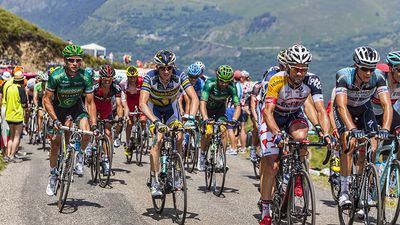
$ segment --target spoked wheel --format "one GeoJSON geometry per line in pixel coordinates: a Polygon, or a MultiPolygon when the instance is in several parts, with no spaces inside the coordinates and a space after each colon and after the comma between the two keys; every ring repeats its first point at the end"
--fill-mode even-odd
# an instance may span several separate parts
{"type": "Polygon", "coordinates": [[[136,150],[136,165],[138,166],[142,166],[142,159],[144,148],[143,149],[144,144],[142,127],[141,126],[139,122],[139,125],[137,129],[139,133],[138,132],[137,138],[138,136],[139,140],[137,140],[139,144],[139,146],[136,150]]]}
{"type": "Polygon", "coordinates": [[[222,144],[223,143],[219,143],[215,156],[216,156],[215,163],[213,181],[213,187],[214,187],[213,191],[216,196],[220,196],[222,193],[224,188],[227,169],[226,164],[226,155],[225,150],[222,144]]]}
{"type": "Polygon", "coordinates": [[[186,185],[185,168],[184,170],[182,159],[178,152],[173,154],[172,161],[173,159],[172,165],[173,185],[174,188],[172,193],[173,201],[175,212],[176,217],[175,220],[178,224],[184,224],[186,216],[187,206],[187,189],[186,185]]]}
{"type": "Polygon", "coordinates": [[[49,121],[48,119],[44,119],[44,122],[42,126],[43,126],[42,131],[42,147],[43,151],[46,151],[46,144],[48,131],[49,121]]]}
{"type": "Polygon", "coordinates": [[[129,164],[132,162],[133,152],[134,148],[135,150],[135,146],[133,138],[131,138],[129,147],[128,148],[128,155],[126,155],[126,159],[128,164],[129,164]]]}
{"type": "Polygon", "coordinates": [[[316,216],[315,199],[314,188],[310,178],[308,174],[304,171],[300,171],[300,172],[291,178],[290,185],[288,202],[287,209],[287,220],[288,224],[309,224],[314,225],[316,222],[316,216]]]}
{"type": "Polygon", "coordinates": [[[35,128],[36,120],[36,116],[31,116],[30,119],[29,127],[28,128],[29,140],[29,144],[36,144],[35,135],[35,128]]]}
{"type": "Polygon", "coordinates": [[[61,140],[61,144],[59,149],[57,163],[57,167],[58,175],[55,189],[56,191],[55,195],[57,195],[58,192],[60,188],[62,179],[61,180],[61,176],[64,166],[64,146],[65,148],[64,140],[64,136],[61,140]]]}
{"type": "MultiPolygon", "coordinates": [[[[164,187],[165,186],[160,183],[161,187],[161,190],[163,194],[160,196],[152,196],[152,199],[153,207],[156,212],[156,213],[161,214],[164,208],[165,204],[165,200],[166,196],[164,187]]],[[[151,179],[150,177],[150,181],[151,183],[151,179]]]]}
{"type": "Polygon", "coordinates": [[[57,205],[59,209],[59,212],[63,212],[62,211],[65,205],[68,195],[70,185],[72,180],[74,163],[74,151],[72,151],[68,153],[63,164],[63,169],[60,173],[60,189],[58,193],[58,201],[57,205]]]}
{"type": "Polygon", "coordinates": [[[90,164],[91,172],[91,178],[93,182],[97,182],[98,176],[98,174],[100,170],[100,160],[101,158],[100,149],[97,141],[96,143],[96,147],[94,148],[92,148],[90,164]]]}
{"type": "Polygon", "coordinates": [[[385,178],[385,182],[382,190],[382,200],[383,218],[384,224],[389,224],[393,225],[396,224],[400,209],[400,182],[399,177],[400,169],[399,160],[393,160],[389,168],[388,175],[389,176],[385,178]]]}
{"type": "Polygon", "coordinates": [[[198,156],[197,153],[198,153],[196,145],[195,137],[192,132],[189,134],[189,139],[186,147],[185,156],[185,164],[186,170],[190,173],[192,173],[193,172],[195,167],[197,164],[197,160],[198,156]]]}
{"type": "Polygon", "coordinates": [[[256,179],[260,179],[259,172],[260,162],[260,158],[261,157],[257,156],[257,161],[253,162],[252,161],[254,174],[256,179]]]}
{"type": "Polygon", "coordinates": [[[366,167],[367,173],[362,186],[362,194],[360,200],[363,201],[363,207],[365,215],[365,222],[370,225],[375,224],[380,224],[382,221],[382,216],[381,218],[382,213],[380,193],[381,193],[380,188],[379,180],[375,166],[376,165],[370,164],[366,167]]]}
{"type": "Polygon", "coordinates": [[[205,191],[210,190],[211,188],[212,179],[213,175],[214,167],[214,158],[213,160],[212,156],[208,157],[209,153],[211,156],[211,152],[207,151],[206,155],[205,159],[206,158],[204,169],[205,179],[205,191]]]}
{"type": "Polygon", "coordinates": [[[112,157],[112,153],[111,144],[109,139],[108,136],[104,136],[104,138],[99,141],[98,150],[99,154],[97,155],[100,156],[97,161],[99,162],[99,170],[98,174],[99,176],[100,186],[104,188],[105,187],[109,184],[110,180],[111,168],[110,157],[112,157]],[[107,158],[109,167],[108,172],[104,171],[105,167],[104,163],[106,158],[107,158]]]}
{"type": "MultiPolygon", "coordinates": [[[[281,223],[281,210],[280,210],[282,198],[280,197],[279,193],[275,191],[274,193],[273,200],[273,219],[272,223],[275,225],[280,225],[281,223]]],[[[263,219],[262,217],[261,219],[263,219]]]]}

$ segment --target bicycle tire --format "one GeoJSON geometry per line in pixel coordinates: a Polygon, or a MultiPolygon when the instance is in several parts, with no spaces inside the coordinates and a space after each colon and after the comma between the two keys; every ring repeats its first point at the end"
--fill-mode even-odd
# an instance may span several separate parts
{"type": "Polygon", "coordinates": [[[382,210],[381,199],[380,192],[381,194],[379,180],[376,168],[374,164],[371,163],[365,168],[366,172],[364,182],[363,186],[362,184],[364,195],[362,196],[369,196],[367,195],[368,193],[370,188],[375,190],[375,199],[374,196],[374,191],[372,191],[371,196],[372,200],[373,198],[376,203],[374,207],[375,209],[376,207],[376,219],[375,217],[376,222],[374,224],[374,219],[372,216],[370,219],[371,209],[372,207],[368,204],[369,199],[370,198],[366,197],[363,198],[364,202],[364,208],[365,218],[366,224],[370,225],[375,224],[380,224],[382,220],[382,210]],[[369,179],[371,178],[372,180],[369,179]]]}
{"type": "Polygon", "coordinates": [[[111,143],[108,136],[105,135],[100,141],[99,139],[99,146],[98,151],[100,152],[98,160],[99,164],[99,172],[98,171],[99,182],[99,186],[104,188],[105,187],[110,183],[110,175],[112,172],[110,161],[109,162],[109,170],[108,174],[104,175],[103,167],[101,166],[100,165],[101,164],[103,163],[104,152],[106,152],[106,154],[109,160],[110,155],[112,155],[111,143]]]}
{"type": "Polygon", "coordinates": [[[28,129],[29,140],[29,144],[33,144],[34,145],[35,143],[34,136],[35,130],[34,132],[35,128],[35,116],[31,116],[30,119],[30,121],[28,129]]]}
{"type": "Polygon", "coordinates": [[[141,126],[139,122],[139,125],[137,129],[138,130],[139,130],[138,136],[140,140],[139,141],[139,147],[136,151],[136,165],[138,166],[142,166],[143,147],[144,143],[143,136],[143,131],[141,126]]]}
{"type": "Polygon", "coordinates": [[[74,164],[74,152],[75,152],[72,148],[71,151],[67,152],[67,154],[66,158],[64,162],[63,170],[61,176],[61,184],[58,201],[57,206],[58,204],[59,212],[62,212],[64,208],[68,196],[70,185],[72,180],[74,164]]]}
{"type": "Polygon", "coordinates": [[[174,189],[172,193],[175,212],[175,222],[179,224],[184,224],[186,218],[187,206],[187,189],[186,182],[185,169],[183,165],[182,159],[179,153],[175,152],[177,153],[173,153],[172,160],[174,161],[169,165],[172,165],[172,172],[175,176],[173,178],[173,183],[174,189]],[[178,197],[178,193],[183,194],[183,204],[182,209],[179,208],[177,202],[178,197]],[[182,187],[177,188],[175,182],[176,180],[174,179],[181,179],[182,187]]]}
{"type": "Polygon", "coordinates": [[[213,192],[216,196],[220,196],[222,193],[224,188],[226,176],[227,169],[226,164],[226,150],[223,146],[221,142],[219,142],[218,147],[216,153],[216,157],[213,175],[214,182],[214,187],[213,192]],[[222,159],[222,163],[218,164],[222,159]]]}
{"type": "Polygon", "coordinates": [[[399,215],[400,207],[400,185],[399,178],[400,168],[400,164],[398,160],[393,160],[390,165],[389,170],[387,174],[387,179],[385,179],[385,182],[382,189],[382,216],[384,224],[388,224],[392,225],[396,224],[399,215]],[[387,213],[387,211],[386,207],[390,207],[390,208],[394,209],[394,213],[387,213]],[[395,197],[394,198],[394,202],[391,200],[387,200],[387,196],[395,197]],[[396,181],[394,186],[393,183],[392,179],[396,181]],[[387,214],[390,214],[394,216],[387,216],[387,214]],[[388,182],[389,179],[389,188],[387,183],[388,182]]]}
{"type": "Polygon", "coordinates": [[[128,164],[131,164],[132,162],[133,155],[133,151],[135,147],[134,141],[135,143],[135,141],[132,135],[133,135],[133,130],[131,133],[130,141],[130,145],[128,147],[128,155],[126,155],[126,159],[128,164]]]}
{"type": "Polygon", "coordinates": [[[288,202],[287,209],[287,220],[288,224],[292,224],[296,221],[300,219],[300,224],[307,224],[316,225],[316,212],[315,193],[314,188],[312,182],[308,173],[303,170],[293,176],[290,180],[290,185],[288,202]],[[302,189],[302,196],[296,195],[295,191],[296,183],[299,178],[301,183],[302,189]],[[303,200],[303,205],[299,207],[300,212],[296,206],[296,201],[301,199],[303,200]],[[300,199],[294,199],[298,197],[300,199]]]}
{"type": "Polygon", "coordinates": [[[258,159],[256,162],[252,162],[253,166],[253,168],[254,174],[256,179],[260,179],[259,170],[259,165],[260,163],[258,159]]]}
{"type": "Polygon", "coordinates": [[[330,160],[329,167],[330,174],[328,179],[330,186],[330,188],[333,200],[338,204],[339,203],[340,187],[340,174],[336,173],[331,169],[332,167],[333,162],[334,161],[330,160]],[[332,177],[334,176],[339,176],[337,177],[332,177]]]}
{"type": "Polygon", "coordinates": [[[210,150],[208,150],[205,157],[206,159],[204,168],[205,180],[205,193],[208,189],[209,191],[211,188],[214,166],[214,160],[212,156],[208,157],[208,154],[211,154],[210,150]]]}
{"type": "Polygon", "coordinates": [[[61,172],[63,171],[63,167],[64,163],[63,164],[64,158],[64,154],[65,150],[64,148],[65,146],[64,135],[62,135],[61,142],[61,144],[58,152],[57,167],[57,176],[56,189],[55,187],[56,192],[55,195],[57,196],[58,191],[61,185],[61,172]]]}
{"type": "Polygon", "coordinates": [[[195,137],[193,133],[191,132],[190,131],[189,136],[186,150],[185,159],[185,164],[186,170],[190,173],[192,173],[194,170],[197,163],[197,158],[195,141],[195,137]]]}
{"type": "Polygon", "coordinates": [[[98,176],[100,165],[100,164],[99,160],[101,156],[100,153],[98,141],[96,143],[96,147],[94,152],[92,148],[91,157],[92,157],[91,160],[90,169],[91,167],[91,177],[93,182],[97,182],[98,180],[98,176]]]}

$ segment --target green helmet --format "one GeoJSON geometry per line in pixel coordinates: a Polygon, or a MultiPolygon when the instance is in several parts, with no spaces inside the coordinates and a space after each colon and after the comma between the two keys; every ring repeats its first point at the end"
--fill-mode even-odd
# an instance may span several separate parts
{"type": "Polygon", "coordinates": [[[63,53],[64,58],[66,58],[74,56],[81,56],[83,55],[83,51],[80,46],[76,45],[68,44],[70,45],[68,45],[64,48],[63,53]]]}
{"type": "Polygon", "coordinates": [[[227,65],[221,65],[221,67],[220,65],[216,71],[217,77],[217,78],[223,81],[232,81],[233,79],[233,70],[231,66],[227,65]]]}

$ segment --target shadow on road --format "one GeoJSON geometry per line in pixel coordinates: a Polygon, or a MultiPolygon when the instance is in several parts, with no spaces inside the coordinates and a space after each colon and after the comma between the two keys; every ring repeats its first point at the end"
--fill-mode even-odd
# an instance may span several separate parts
{"type": "Polygon", "coordinates": [[[112,168],[113,173],[114,172],[118,172],[131,173],[131,171],[129,170],[127,170],[119,168],[112,168]]]}
{"type": "MultiPolygon", "coordinates": [[[[103,208],[103,206],[97,203],[87,201],[83,199],[80,199],[68,198],[66,202],[65,206],[62,212],[60,213],[66,214],[70,214],[75,213],[78,209],[79,207],[86,206],[90,207],[103,208]]],[[[53,203],[51,203],[47,205],[53,206],[57,206],[57,202],[53,203]]]]}
{"type": "Polygon", "coordinates": [[[257,180],[257,181],[260,179],[253,175],[243,175],[243,177],[246,177],[253,180],[257,180]]]}
{"type": "Polygon", "coordinates": [[[336,202],[333,200],[320,200],[323,204],[327,206],[332,208],[336,208],[337,206],[336,202]]]}
{"type": "MultiPolygon", "coordinates": [[[[164,208],[164,209],[161,214],[159,214],[152,208],[148,208],[146,212],[141,215],[149,217],[157,221],[163,220],[166,219],[170,219],[174,220],[175,218],[175,209],[171,208],[164,208]]],[[[186,212],[186,221],[189,219],[199,221],[201,220],[198,217],[199,214],[190,212],[186,212]]]]}

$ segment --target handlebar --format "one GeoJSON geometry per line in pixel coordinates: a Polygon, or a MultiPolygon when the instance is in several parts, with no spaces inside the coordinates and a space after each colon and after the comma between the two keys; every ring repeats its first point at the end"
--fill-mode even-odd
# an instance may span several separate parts
{"type": "Polygon", "coordinates": [[[84,134],[92,136],[94,136],[93,132],[92,131],[88,131],[77,128],[65,126],[61,126],[60,129],[60,130],[69,131],[73,133],[77,133],[84,134]]]}

